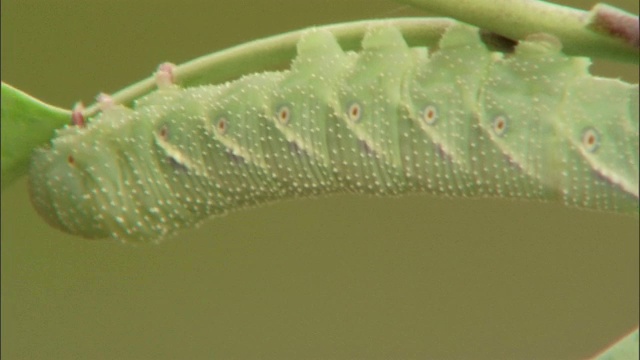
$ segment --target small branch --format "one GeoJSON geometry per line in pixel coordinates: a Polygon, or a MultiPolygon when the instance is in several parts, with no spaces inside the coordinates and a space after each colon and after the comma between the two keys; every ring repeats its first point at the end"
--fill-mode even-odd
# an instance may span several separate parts
{"type": "Polygon", "coordinates": [[[636,328],[620,338],[603,350],[589,359],[591,360],[634,359],[638,359],[639,347],[638,349],[639,341],[639,331],[637,326],[636,328]]]}
{"type": "Polygon", "coordinates": [[[638,39],[638,17],[621,10],[597,4],[591,12],[575,9],[542,1],[519,0],[397,0],[397,2],[409,4],[445,16],[449,16],[513,39],[522,39],[531,34],[543,32],[552,34],[561,40],[564,52],[569,55],[605,58],[624,62],[639,63],[640,55],[636,40],[633,46],[633,38],[638,39]],[[595,31],[592,28],[594,23],[598,23],[598,28],[606,30],[595,31]]]}
{"type": "Polygon", "coordinates": [[[621,39],[631,46],[638,48],[640,45],[640,36],[639,17],[631,15],[614,7],[604,4],[596,4],[590,12],[587,22],[587,27],[592,30],[609,36],[621,39]]]}
{"type": "MultiPolygon", "coordinates": [[[[178,66],[173,70],[177,83],[183,86],[191,86],[220,83],[237,78],[244,74],[272,69],[293,59],[296,54],[296,45],[300,37],[309,29],[302,29],[246,43],[224,50],[200,57],[178,66]]],[[[367,29],[382,23],[391,24],[401,30],[407,42],[411,45],[429,46],[436,44],[445,30],[454,23],[452,19],[434,18],[400,18],[398,19],[369,20],[337,24],[318,27],[332,32],[344,50],[353,50],[359,48],[363,36],[367,29]]],[[[152,76],[111,95],[114,103],[129,105],[136,99],[156,89],[155,78],[152,76]]],[[[85,117],[90,117],[99,111],[97,104],[93,104],[83,112],[85,117]]]]}

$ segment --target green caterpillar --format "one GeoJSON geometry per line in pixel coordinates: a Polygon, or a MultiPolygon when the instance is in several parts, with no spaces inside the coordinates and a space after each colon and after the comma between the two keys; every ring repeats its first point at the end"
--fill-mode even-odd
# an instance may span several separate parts
{"type": "Polygon", "coordinates": [[[82,126],[73,126],[60,130],[49,148],[38,150],[33,159],[29,178],[32,202],[49,224],[68,232],[90,238],[112,237],[126,241],[155,241],[226,211],[282,199],[341,192],[393,195],[418,192],[454,196],[492,196],[560,201],[570,206],[634,214],[638,212],[639,144],[638,129],[638,85],[589,75],[589,59],[563,55],[559,42],[551,36],[533,36],[519,43],[511,55],[490,51],[480,38],[477,28],[460,24],[451,27],[442,37],[437,50],[407,46],[402,34],[392,26],[373,26],[363,39],[361,52],[344,52],[329,31],[311,29],[298,43],[298,54],[288,71],[251,74],[226,84],[182,88],[170,83],[170,70],[159,71],[158,90],[138,100],[132,109],[104,102],[104,110],[82,126]]]}

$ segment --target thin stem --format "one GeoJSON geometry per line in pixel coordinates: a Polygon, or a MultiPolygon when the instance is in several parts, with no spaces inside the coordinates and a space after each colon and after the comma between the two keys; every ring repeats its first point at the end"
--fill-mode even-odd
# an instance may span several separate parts
{"type": "MultiPolygon", "coordinates": [[[[619,61],[638,63],[640,52],[637,44],[633,44],[625,39],[605,31],[594,31],[590,25],[590,19],[599,18],[598,14],[602,14],[602,5],[594,7],[591,12],[584,11],[542,1],[519,0],[397,0],[397,2],[409,4],[445,16],[450,16],[462,21],[484,28],[504,36],[514,39],[524,39],[527,35],[543,32],[552,34],[560,39],[565,53],[576,56],[602,57],[619,61]]],[[[624,33],[633,34],[638,38],[638,17],[616,8],[616,27],[624,27],[624,33]]],[[[606,9],[610,11],[613,7],[607,6],[606,9]]],[[[626,38],[634,36],[629,34],[626,38]]]]}
{"type": "MultiPolygon", "coordinates": [[[[299,39],[309,29],[302,29],[246,43],[221,51],[200,57],[178,66],[174,71],[174,76],[177,83],[183,86],[190,86],[219,83],[237,78],[244,74],[262,71],[276,67],[294,58],[296,53],[295,47],[299,39]]],[[[332,32],[345,50],[357,49],[365,32],[372,26],[378,26],[383,23],[392,25],[400,29],[409,45],[431,46],[437,43],[444,31],[455,22],[451,19],[437,18],[401,18],[397,19],[369,20],[337,24],[318,27],[332,32]]],[[[130,105],[132,101],[154,90],[156,86],[154,77],[150,77],[111,95],[115,103],[130,105]]],[[[87,117],[91,116],[100,111],[96,103],[88,108],[82,113],[87,117]]]]}
{"type": "Polygon", "coordinates": [[[639,18],[636,16],[629,16],[629,14],[614,7],[604,4],[596,4],[592,9],[586,25],[594,31],[602,33],[608,36],[619,38],[635,48],[640,47],[640,33],[639,18]]]}
{"type": "Polygon", "coordinates": [[[619,359],[638,359],[638,347],[639,331],[637,326],[636,328],[615,341],[603,350],[589,359],[592,360],[619,359]]]}

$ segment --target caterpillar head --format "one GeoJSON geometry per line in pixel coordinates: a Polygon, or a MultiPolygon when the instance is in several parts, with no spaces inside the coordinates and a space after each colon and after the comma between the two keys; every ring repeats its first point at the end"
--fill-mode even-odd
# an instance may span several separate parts
{"type": "Polygon", "coordinates": [[[122,106],[114,106],[107,109],[83,126],[73,126],[60,130],[48,148],[38,149],[32,159],[29,180],[31,200],[37,210],[49,224],[61,230],[88,238],[101,238],[110,237],[130,241],[156,240],[174,231],[180,222],[179,208],[171,190],[164,179],[182,171],[180,162],[167,156],[159,145],[169,140],[172,124],[158,107],[151,106],[135,112],[122,106]]]}
{"type": "MultiPolygon", "coordinates": [[[[109,236],[110,232],[101,219],[104,215],[101,210],[101,202],[108,197],[108,192],[114,190],[114,183],[110,181],[108,175],[118,171],[117,156],[114,156],[114,149],[102,141],[110,134],[103,127],[85,126],[84,121],[78,122],[82,117],[74,112],[74,125],[60,130],[48,148],[37,149],[32,158],[29,180],[29,187],[32,203],[40,215],[52,226],[73,234],[78,234],[88,238],[103,238],[109,236]]],[[[124,117],[117,117],[111,112],[112,129],[122,126],[124,117]]]]}

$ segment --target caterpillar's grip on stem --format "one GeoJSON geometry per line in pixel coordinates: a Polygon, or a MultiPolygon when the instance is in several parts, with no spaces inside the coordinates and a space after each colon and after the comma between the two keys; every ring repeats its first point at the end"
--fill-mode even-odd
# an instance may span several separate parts
{"type": "Polygon", "coordinates": [[[455,196],[494,196],[558,201],[577,207],[638,214],[638,86],[611,79],[592,77],[588,72],[589,60],[562,55],[558,40],[540,34],[520,43],[511,55],[491,52],[480,40],[477,29],[461,24],[451,27],[442,37],[437,50],[408,46],[396,27],[373,26],[363,40],[361,52],[344,52],[329,31],[311,30],[298,42],[298,54],[288,71],[256,73],[225,84],[183,88],[161,81],[159,90],[137,100],[133,110],[113,103],[85,124],[60,130],[49,149],[38,150],[31,167],[30,184],[32,200],[39,212],[54,226],[85,237],[111,237],[128,241],[153,241],[214,215],[234,209],[290,197],[301,197],[340,192],[353,192],[385,195],[415,192],[455,196]]]}

